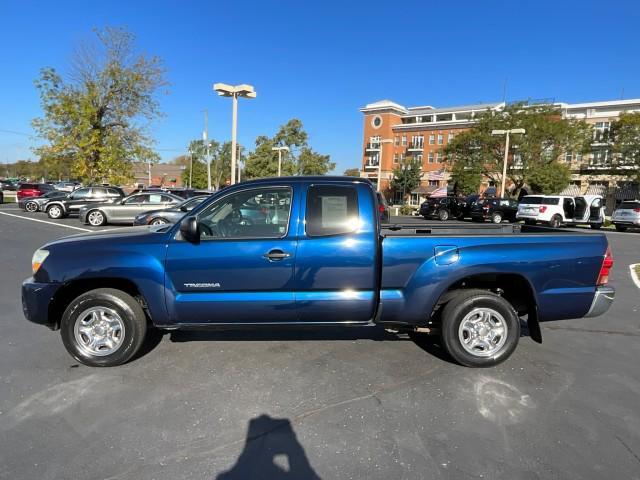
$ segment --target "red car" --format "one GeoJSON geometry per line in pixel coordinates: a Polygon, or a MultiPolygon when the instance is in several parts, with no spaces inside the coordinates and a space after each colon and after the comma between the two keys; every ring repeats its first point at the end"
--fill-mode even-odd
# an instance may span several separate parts
{"type": "Polygon", "coordinates": [[[20,183],[18,187],[17,193],[17,197],[18,201],[24,198],[34,197],[38,197],[43,195],[48,192],[54,190],[53,186],[49,184],[39,183],[20,183]]]}

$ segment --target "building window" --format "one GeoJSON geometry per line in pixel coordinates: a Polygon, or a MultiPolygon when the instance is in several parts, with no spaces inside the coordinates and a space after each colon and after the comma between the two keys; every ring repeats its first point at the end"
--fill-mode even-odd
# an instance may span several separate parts
{"type": "Polygon", "coordinates": [[[435,163],[439,163],[443,160],[441,152],[436,152],[435,159],[435,163]]]}
{"type": "Polygon", "coordinates": [[[594,137],[593,139],[595,143],[606,142],[610,139],[609,138],[610,122],[597,122],[594,126],[594,133],[593,131],[594,137]]]}
{"type": "Polygon", "coordinates": [[[443,143],[443,134],[439,133],[438,136],[438,145],[442,145],[443,143]]]}
{"type": "Polygon", "coordinates": [[[394,138],[394,144],[395,146],[399,146],[399,141],[400,143],[399,136],[396,135],[394,138]]]}
{"type": "Polygon", "coordinates": [[[581,163],[583,158],[583,154],[580,152],[576,152],[575,156],[575,160],[577,163],[581,163]]]}
{"type": "Polygon", "coordinates": [[[404,153],[400,153],[399,156],[399,161],[402,162],[405,160],[405,155],[404,153]]]}
{"type": "Polygon", "coordinates": [[[610,159],[609,156],[609,150],[605,148],[606,149],[598,149],[593,151],[591,164],[595,166],[604,166],[608,164],[610,159]]]}
{"type": "Polygon", "coordinates": [[[377,129],[378,128],[382,125],[382,118],[378,115],[377,115],[373,117],[371,124],[373,127],[377,129]]]}
{"type": "Polygon", "coordinates": [[[422,154],[418,154],[417,156],[416,154],[416,160],[420,163],[422,163],[423,159],[423,155],[422,154]]]}
{"type": "Polygon", "coordinates": [[[429,186],[438,187],[439,185],[439,181],[437,180],[429,180],[429,186]]]}
{"type": "Polygon", "coordinates": [[[428,162],[429,164],[433,164],[434,162],[434,153],[432,152],[428,152],[428,162]]]}
{"type": "Polygon", "coordinates": [[[403,135],[401,141],[401,145],[403,146],[407,146],[407,136],[405,135],[403,135]]]}
{"type": "Polygon", "coordinates": [[[430,134],[429,137],[429,144],[431,145],[435,144],[435,136],[434,134],[430,134]]]}
{"type": "Polygon", "coordinates": [[[451,131],[448,135],[447,143],[451,143],[453,141],[455,134],[452,132],[451,131]]]}
{"type": "Polygon", "coordinates": [[[570,163],[571,163],[572,159],[572,153],[571,151],[567,151],[564,158],[565,162],[570,163]]]}
{"type": "Polygon", "coordinates": [[[398,163],[398,154],[396,153],[394,153],[393,158],[393,163],[396,164],[398,163]]]}
{"type": "Polygon", "coordinates": [[[424,144],[424,138],[422,135],[412,136],[412,148],[417,149],[422,149],[424,144]]]}

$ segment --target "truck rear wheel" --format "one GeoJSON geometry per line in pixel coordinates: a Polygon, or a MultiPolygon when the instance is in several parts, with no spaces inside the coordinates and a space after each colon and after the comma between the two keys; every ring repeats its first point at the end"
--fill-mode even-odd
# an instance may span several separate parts
{"type": "Polygon", "coordinates": [[[64,346],[73,358],[87,366],[115,366],[125,363],[133,357],[142,345],[146,332],[146,319],[143,309],[135,299],[126,293],[116,289],[100,288],[84,293],[72,301],[66,309],[61,320],[61,334],[64,346]]]}
{"type": "Polygon", "coordinates": [[[520,320],[511,304],[498,295],[484,290],[462,290],[447,303],[442,312],[442,323],[441,332],[443,345],[452,358],[464,366],[473,367],[490,367],[505,361],[514,351],[518,343],[520,335],[520,320]]]}

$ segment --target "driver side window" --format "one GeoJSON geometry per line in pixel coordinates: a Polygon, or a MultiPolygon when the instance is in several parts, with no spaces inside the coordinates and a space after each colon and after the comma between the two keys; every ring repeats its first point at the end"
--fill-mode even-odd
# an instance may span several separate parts
{"type": "Polygon", "coordinates": [[[260,188],[241,191],[222,198],[212,204],[199,215],[198,220],[200,231],[200,235],[203,240],[211,239],[242,238],[280,238],[286,236],[288,228],[291,206],[292,190],[287,187],[273,187],[269,188],[260,188]]]}

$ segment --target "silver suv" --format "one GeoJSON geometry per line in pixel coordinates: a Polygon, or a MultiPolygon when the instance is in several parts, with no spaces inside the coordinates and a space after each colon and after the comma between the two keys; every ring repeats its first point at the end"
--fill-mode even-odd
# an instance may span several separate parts
{"type": "Polygon", "coordinates": [[[614,224],[617,231],[625,231],[631,227],[640,227],[640,200],[634,200],[632,201],[623,201],[620,205],[614,212],[612,216],[612,223],[614,224]]]}

